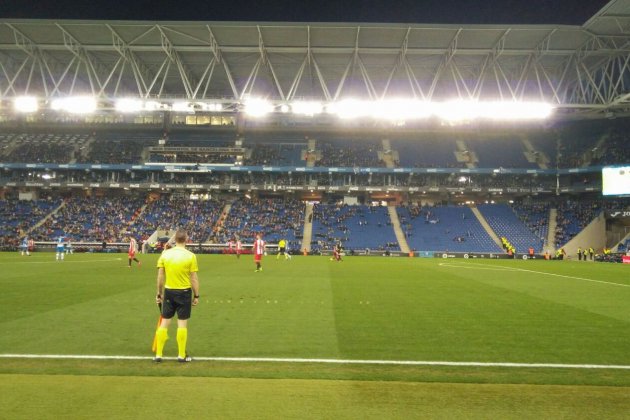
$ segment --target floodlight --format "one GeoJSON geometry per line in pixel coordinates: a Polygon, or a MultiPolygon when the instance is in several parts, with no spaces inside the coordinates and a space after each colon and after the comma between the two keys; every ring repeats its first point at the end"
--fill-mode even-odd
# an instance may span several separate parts
{"type": "Polygon", "coordinates": [[[61,98],[53,100],[51,106],[53,110],[64,111],[69,113],[78,114],[84,114],[96,112],[97,104],[95,97],[80,96],[78,97],[73,97],[61,98]]]}
{"type": "Polygon", "coordinates": [[[195,107],[199,107],[202,111],[207,111],[211,112],[218,111],[222,111],[223,107],[221,103],[216,103],[196,102],[193,106],[195,107]]]}
{"type": "Polygon", "coordinates": [[[480,116],[480,109],[478,101],[464,100],[454,100],[435,104],[435,114],[442,119],[451,122],[468,121],[476,119],[480,116]]]}
{"type": "Polygon", "coordinates": [[[311,116],[321,113],[323,109],[323,105],[319,102],[315,101],[298,101],[291,104],[292,113],[297,114],[311,116]]]}
{"type": "Polygon", "coordinates": [[[30,96],[22,96],[14,98],[13,103],[15,112],[25,113],[29,113],[36,112],[39,107],[37,98],[30,96]]]}
{"type": "Polygon", "coordinates": [[[374,118],[394,120],[406,120],[428,118],[432,113],[432,104],[428,102],[411,99],[392,99],[380,101],[375,104],[372,112],[374,118]]]}
{"type": "Polygon", "coordinates": [[[135,99],[124,98],[116,101],[115,106],[116,111],[124,113],[132,113],[141,111],[145,108],[141,100],[135,99]]]}
{"type": "Polygon", "coordinates": [[[255,117],[261,117],[266,115],[272,112],[274,108],[272,104],[268,101],[263,99],[250,99],[245,102],[244,112],[248,115],[255,117]]]}
{"type": "Polygon", "coordinates": [[[484,118],[499,120],[517,120],[540,119],[548,118],[553,113],[553,107],[549,104],[542,102],[526,102],[507,101],[503,102],[488,102],[480,104],[481,113],[484,118]]]}
{"type": "Polygon", "coordinates": [[[146,111],[155,111],[164,108],[164,105],[159,102],[155,101],[148,101],[144,103],[143,109],[146,111]]]}
{"type": "Polygon", "coordinates": [[[493,101],[454,100],[436,104],[436,115],[441,118],[450,122],[469,121],[477,119],[502,120],[521,120],[542,119],[547,118],[553,113],[553,107],[549,104],[542,102],[493,101]]]}
{"type": "Polygon", "coordinates": [[[176,112],[193,112],[194,114],[194,108],[191,106],[192,104],[188,102],[174,102],[172,106],[172,110],[176,112]]]}
{"type": "Polygon", "coordinates": [[[282,104],[280,108],[280,111],[283,113],[288,113],[290,108],[289,107],[287,104],[282,104]]]}
{"type": "Polygon", "coordinates": [[[373,114],[374,106],[370,102],[353,99],[347,99],[333,103],[328,107],[328,112],[335,114],[341,118],[348,119],[368,116],[373,114]]]}

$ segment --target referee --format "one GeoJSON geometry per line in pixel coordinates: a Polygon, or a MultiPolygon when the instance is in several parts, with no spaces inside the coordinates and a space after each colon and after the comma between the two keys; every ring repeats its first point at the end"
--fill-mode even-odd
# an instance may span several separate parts
{"type": "Polygon", "coordinates": [[[187,354],[186,349],[188,332],[187,331],[187,322],[191,315],[191,306],[197,305],[199,300],[198,264],[195,254],[185,248],[188,236],[186,231],[179,229],[175,235],[175,246],[163,252],[158,260],[157,288],[156,303],[162,303],[162,321],[157,331],[157,347],[154,362],[161,362],[165,343],[168,339],[168,328],[174,315],[177,314],[177,329],[178,361],[183,363],[193,361],[187,354]]]}

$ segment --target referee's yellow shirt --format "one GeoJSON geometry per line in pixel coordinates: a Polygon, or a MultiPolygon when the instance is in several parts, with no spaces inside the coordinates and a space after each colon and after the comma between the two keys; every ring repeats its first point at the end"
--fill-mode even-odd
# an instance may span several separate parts
{"type": "Polygon", "coordinates": [[[281,248],[285,248],[286,244],[285,240],[283,239],[279,241],[278,246],[281,248]]]}
{"type": "Polygon", "coordinates": [[[164,268],[166,277],[165,288],[170,289],[184,289],[191,288],[190,275],[191,272],[198,272],[198,266],[195,254],[183,247],[176,246],[163,252],[157,262],[157,268],[164,268]]]}

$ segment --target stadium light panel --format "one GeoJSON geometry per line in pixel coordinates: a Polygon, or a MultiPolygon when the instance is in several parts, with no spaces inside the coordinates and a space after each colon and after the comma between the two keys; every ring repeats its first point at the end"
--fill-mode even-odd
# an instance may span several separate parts
{"type": "Polygon", "coordinates": [[[14,110],[21,113],[29,113],[36,112],[39,108],[38,102],[37,98],[30,96],[22,96],[14,98],[13,102],[14,110]]]}
{"type": "Polygon", "coordinates": [[[372,103],[365,101],[350,99],[346,99],[330,104],[327,111],[344,119],[349,119],[369,116],[374,114],[374,107],[372,103]]]}
{"type": "Polygon", "coordinates": [[[144,109],[144,105],[141,100],[133,99],[118,99],[115,104],[115,108],[117,112],[126,113],[132,113],[141,111],[144,109]]]}
{"type": "Polygon", "coordinates": [[[323,109],[323,105],[319,102],[315,101],[299,101],[291,103],[291,109],[294,114],[310,116],[316,115],[322,113],[323,109]]]}
{"type": "Polygon", "coordinates": [[[472,121],[478,119],[514,121],[522,120],[543,119],[548,118],[553,113],[553,106],[543,102],[492,101],[454,100],[435,104],[435,115],[444,120],[450,122],[472,121]]]}
{"type": "Polygon", "coordinates": [[[519,120],[542,119],[548,118],[553,113],[553,107],[549,104],[541,102],[514,102],[505,101],[501,102],[486,102],[480,104],[482,117],[495,120],[519,120]]]}
{"type": "Polygon", "coordinates": [[[404,99],[393,99],[391,100],[385,100],[375,103],[374,109],[372,111],[372,115],[374,118],[394,120],[407,120],[427,118],[430,117],[433,112],[431,103],[425,101],[404,99]]]}
{"type": "Polygon", "coordinates": [[[248,115],[254,117],[262,117],[272,112],[273,112],[274,108],[273,104],[267,100],[261,99],[250,99],[245,102],[244,112],[248,115]]]}
{"type": "Polygon", "coordinates": [[[450,122],[470,121],[476,119],[480,116],[480,109],[478,101],[458,100],[454,100],[452,101],[448,101],[436,104],[433,104],[435,111],[434,110],[435,115],[444,120],[450,122]]]}
{"type": "Polygon", "coordinates": [[[188,102],[174,102],[172,106],[172,110],[176,112],[179,112],[194,113],[194,109],[193,104],[192,104],[188,102]]]}
{"type": "Polygon", "coordinates": [[[220,103],[195,102],[192,106],[198,108],[203,111],[210,112],[222,111],[224,106],[220,103]]]}
{"type": "Polygon", "coordinates": [[[159,102],[155,101],[148,101],[144,103],[144,105],[143,109],[146,111],[153,111],[160,110],[165,108],[165,105],[159,102]]]}
{"type": "Polygon", "coordinates": [[[51,106],[52,110],[62,111],[75,114],[87,114],[95,112],[97,108],[97,102],[94,97],[80,96],[78,97],[73,97],[61,98],[53,100],[51,106]]]}
{"type": "Polygon", "coordinates": [[[290,107],[286,104],[282,104],[280,108],[280,111],[283,113],[288,113],[290,109],[290,107]]]}

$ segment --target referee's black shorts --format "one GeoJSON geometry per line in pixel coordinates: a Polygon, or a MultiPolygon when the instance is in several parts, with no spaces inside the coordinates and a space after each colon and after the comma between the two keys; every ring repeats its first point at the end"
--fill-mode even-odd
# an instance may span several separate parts
{"type": "Polygon", "coordinates": [[[165,289],[162,310],[162,317],[165,319],[171,319],[177,312],[177,318],[181,320],[185,320],[189,319],[191,315],[192,299],[192,288],[186,289],[165,289]]]}
{"type": "Polygon", "coordinates": [[[286,252],[286,248],[284,247],[280,247],[279,249],[279,253],[284,254],[286,252]]]}

